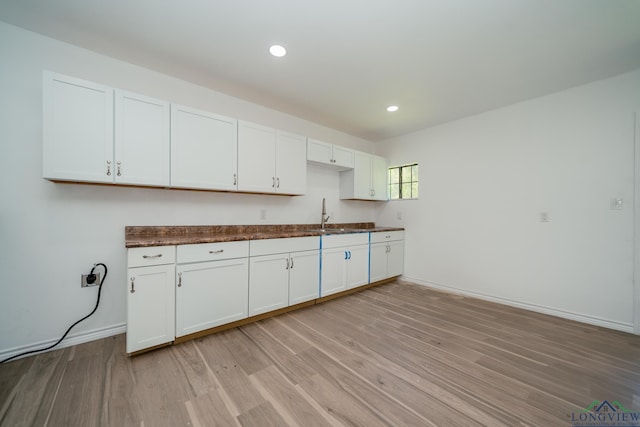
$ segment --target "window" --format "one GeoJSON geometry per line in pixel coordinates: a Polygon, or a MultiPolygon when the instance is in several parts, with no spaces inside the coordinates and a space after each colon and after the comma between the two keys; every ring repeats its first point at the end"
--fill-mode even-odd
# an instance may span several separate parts
{"type": "Polygon", "coordinates": [[[418,199],[418,163],[413,164],[390,167],[388,173],[389,190],[390,200],[411,199],[418,199]]]}

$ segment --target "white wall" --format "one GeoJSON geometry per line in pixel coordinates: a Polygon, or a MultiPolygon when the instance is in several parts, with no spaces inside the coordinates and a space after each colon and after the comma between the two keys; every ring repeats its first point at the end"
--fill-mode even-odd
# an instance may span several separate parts
{"type": "Polygon", "coordinates": [[[78,341],[122,331],[125,320],[126,251],[124,245],[124,226],[129,225],[320,223],[321,197],[327,197],[327,209],[335,222],[373,221],[374,212],[372,203],[339,201],[339,176],[337,172],[310,166],[308,174],[308,195],[298,197],[266,196],[178,190],[129,188],[51,183],[41,178],[42,69],[46,69],[193,107],[260,123],[368,152],[373,150],[372,143],[303,120],[173,78],[4,24],[0,25],[0,359],[35,345],[57,339],[72,322],[92,311],[98,288],[80,289],[80,274],[87,273],[94,262],[105,262],[109,268],[100,308],[94,316],[76,327],[72,335],[79,335],[78,341]],[[267,220],[260,220],[260,211],[267,208],[267,220]]]}
{"type": "Polygon", "coordinates": [[[420,198],[414,201],[393,202],[377,208],[375,221],[387,224],[402,224],[407,228],[405,277],[427,285],[443,287],[592,323],[630,331],[633,325],[633,245],[634,111],[640,110],[640,70],[424,130],[377,144],[376,153],[390,158],[391,165],[419,162],[420,198]],[[624,210],[610,210],[610,198],[624,198],[624,210]],[[550,222],[540,223],[539,213],[549,212],[550,222]],[[403,213],[404,221],[397,221],[398,211],[403,213]]]}

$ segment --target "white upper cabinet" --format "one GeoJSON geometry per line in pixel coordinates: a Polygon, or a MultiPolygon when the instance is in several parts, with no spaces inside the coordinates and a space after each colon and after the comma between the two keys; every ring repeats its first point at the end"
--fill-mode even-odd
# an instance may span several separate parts
{"type": "MultiPolygon", "coordinates": [[[[307,150],[306,137],[204,111],[194,109],[78,79],[44,71],[43,76],[43,177],[50,180],[117,184],[291,195],[305,195],[307,178],[307,150]]],[[[340,163],[352,161],[353,151],[337,150],[340,163]]]]}
{"type": "Polygon", "coordinates": [[[238,121],[238,190],[250,192],[272,193],[276,192],[276,131],[272,128],[256,124],[243,121],[238,121]]]}
{"type": "Polygon", "coordinates": [[[113,173],[116,183],[127,184],[157,186],[169,186],[170,182],[170,103],[127,92],[115,90],[115,160],[113,173]]]}
{"type": "Polygon", "coordinates": [[[159,186],[169,186],[169,136],[169,103],[85,81],[44,71],[43,76],[43,97],[44,105],[43,118],[43,176],[49,179],[74,181],[159,186]]]}
{"type": "Polygon", "coordinates": [[[306,194],[307,176],[306,149],[306,138],[302,136],[278,130],[276,133],[276,156],[277,192],[282,194],[299,195],[306,194]]]}
{"type": "Polygon", "coordinates": [[[217,190],[237,190],[237,121],[231,118],[171,104],[171,187],[217,190]]]}
{"type": "Polygon", "coordinates": [[[306,193],[306,150],[304,137],[284,132],[268,127],[244,121],[238,121],[238,190],[249,192],[287,194],[294,195],[306,193]]]}
{"type": "Polygon", "coordinates": [[[379,156],[373,155],[371,162],[371,178],[372,196],[373,200],[385,201],[388,200],[388,160],[379,156]]]}
{"type": "Polygon", "coordinates": [[[354,151],[340,146],[309,138],[307,142],[307,160],[308,162],[324,166],[330,167],[336,170],[343,170],[352,169],[354,166],[354,151]]]}
{"type": "Polygon", "coordinates": [[[387,177],[388,173],[387,160],[381,157],[356,151],[355,156],[354,169],[341,172],[340,183],[340,199],[377,200],[383,201],[387,200],[387,177]]]}
{"type": "Polygon", "coordinates": [[[58,180],[110,183],[114,182],[113,145],[113,89],[94,83],[45,71],[43,75],[43,178],[58,180]]]}

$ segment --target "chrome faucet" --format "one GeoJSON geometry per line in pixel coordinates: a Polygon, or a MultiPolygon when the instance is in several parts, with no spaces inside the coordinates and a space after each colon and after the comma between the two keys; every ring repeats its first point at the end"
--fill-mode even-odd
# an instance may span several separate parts
{"type": "Polygon", "coordinates": [[[329,220],[330,216],[326,215],[326,202],[325,198],[323,198],[322,203],[321,222],[321,229],[325,229],[326,222],[329,220]]]}

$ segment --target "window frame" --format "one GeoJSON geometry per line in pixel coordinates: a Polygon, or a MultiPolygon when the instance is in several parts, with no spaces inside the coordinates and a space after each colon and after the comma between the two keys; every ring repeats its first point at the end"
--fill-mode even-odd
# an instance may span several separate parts
{"type": "Polygon", "coordinates": [[[416,162],[398,165],[388,167],[388,192],[390,201],[415,200],[419,200],[419,179],[420,178],[414,180],[413,167],[416,167],[416,174],[419,178],[418,168],[418,163],[416,162]],[[403,197],[402,188],[404,184],[409,184],[411,189],[413,184],[415,184],[418,196],[413,197],[413,190],[411,190],[410,197],[403,197]],[[403,181],[403,168],[411,168],[410,171],[411,177],[409,181],[403,181]],[[398,169],[398,183],[392,183],[391,176],[392,170],[398,169]],[[392,198],[392,186],[396,185],[398,186],[398,198],[392,198]]]}

